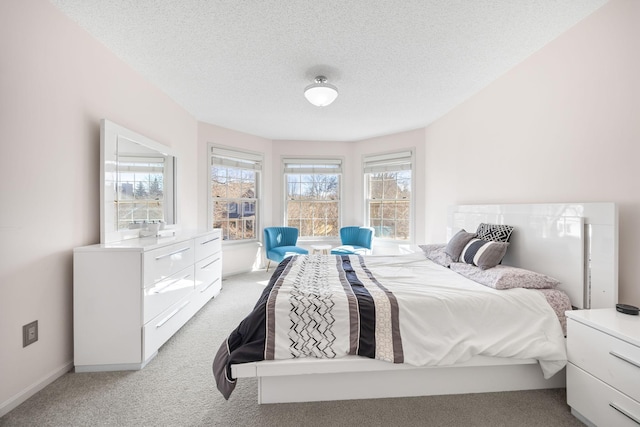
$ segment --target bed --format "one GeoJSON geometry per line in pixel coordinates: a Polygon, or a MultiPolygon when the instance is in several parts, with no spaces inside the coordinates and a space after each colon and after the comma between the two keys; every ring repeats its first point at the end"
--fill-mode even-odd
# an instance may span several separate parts
{"type": "MultiPolygon", "coordinates": [[[[214,360],[214,374],[220,391],[228,399],[238,378],[259,377],[258,403],[272,403],[449,394],[564,387],[566,355],[562,325],[562,310],[551,308],[550,299],[540,289],[496,289],[477,282],[477,277],[466,277],[433,257],[427,258],[427,245],[403,247],[405,254],[390,256],[293,256],[279,264],[255,309],[223,343],[214,360]],[[302,330],[291,318],[306,318],[299,323],[316,326],[302,330]],[[339,298],[324,299],[323,292],[339,298]],[[357,299],[364,293],[368,300],[357,299]]],[[[512,232],[499,269],[520,268],[557,280],[550,292],[561,292],[575,308],[612,307],[617,301],[617,210],[612,203],[567,203],[562,204],[506,205],[465,205],[452,207],[448,213],[447,239],[450,244],[465,230],[476,230],[480,224],[510,225],[512,232]]]]}

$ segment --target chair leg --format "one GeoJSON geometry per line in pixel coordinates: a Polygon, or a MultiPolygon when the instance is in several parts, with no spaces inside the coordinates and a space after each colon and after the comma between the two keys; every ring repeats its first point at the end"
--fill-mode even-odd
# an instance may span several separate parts
{"type": "Polygon", "coordinates": [[[269,258],[266,272],[270,271],[269,270],[270,262],[271,261],[269,258]]]}

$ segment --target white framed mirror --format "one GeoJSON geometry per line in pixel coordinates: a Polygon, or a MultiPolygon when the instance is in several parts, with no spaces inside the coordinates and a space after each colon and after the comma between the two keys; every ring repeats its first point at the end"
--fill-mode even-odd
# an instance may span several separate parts
{"type": "Polygon", "coordinates": [[[101,214],[101,243],[110,243],[141,236],[148,229],[175,228],[177,224],[177,197],[176,193],[177,159],[171,148],[103,118],[101,122],[101,214]]]}

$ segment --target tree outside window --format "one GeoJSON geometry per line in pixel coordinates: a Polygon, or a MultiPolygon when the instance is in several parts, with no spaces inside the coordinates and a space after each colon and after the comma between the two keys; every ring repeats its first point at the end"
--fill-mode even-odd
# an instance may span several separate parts
{"type": "Polygon", "coordinates": [[[334,159],[285,159],[286,205],[286,225],[298,228],[300,238],[314,238],[335,237],[339,235],[340,221],[340,197],[341,161],[334,159]]]}
{"type": "Polygon", "coordinates": [[[366,187],[366,207],[369,226],[374,228],[376,237],[396,240],[407,241],[411,239],[411,203],[412,185],[411,181],[412,171],[411,152],[400,152],[364,157],[364,176],[366,187]]]}
{"type": "Polygon", "coordinates": [[[411,184],[411,171],[402,171],[400,172],[391,172],[368,174],[369,189],[368,208],[370,226],[374,228],[376,237],[400,240],[410,240],[411,184]]]}
{"type": "Polygon", "coordinates": [[[212,223],[212,227],[222,229],[223,240],[233,241],[257,239],[258,223],[258,200],[259,176],[261,168],[261,156],[251,153],[247,153],[224,148],[211,146],[211,169],[210,180],[212,223]]]}
{"type": "Polygon", "coordinates": [[[256,194],[257,172],[221,166],[213,166],[211,177],[211,185],[213,201],[213,227],[222,229],[223,239],[228,240],[243,240],[256,238],[256,209],[257,203],[256,194]]]}
{"type": "Polygon", "coordinates": [[[118,211],[117,215],[118,229],[124,229],[131,228],[132,224],[164,221],[164,196],[163,175],[164,167],[162,158],[155,162],[150,159],[145,161],[138,159],[126,159],[122,158],[118,165],[119,170],[117,187],[117,197],[118,211]]]}

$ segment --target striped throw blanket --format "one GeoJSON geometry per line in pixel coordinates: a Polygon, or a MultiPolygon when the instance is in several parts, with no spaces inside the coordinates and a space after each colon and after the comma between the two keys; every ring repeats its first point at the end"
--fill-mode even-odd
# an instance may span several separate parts
{"type": "Polygon", "coordinates": [[[403,363],[404,359],[399,322],[399,308],[395,296],[380,283],[365,265],[362,257],[355,255],[334,256],[316,255],[292,256],[281,263],[251,314],[245,319],[220,348],[215,358],[213,368],[219,390],[228,399],[235,386],[235,380],[230,375],[230,364],[263,360],[286,359],[303,357],[334,358],[350,355],[359,355],[395,363],[403,363]]]}

